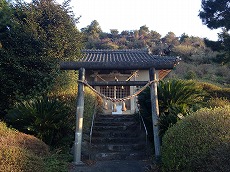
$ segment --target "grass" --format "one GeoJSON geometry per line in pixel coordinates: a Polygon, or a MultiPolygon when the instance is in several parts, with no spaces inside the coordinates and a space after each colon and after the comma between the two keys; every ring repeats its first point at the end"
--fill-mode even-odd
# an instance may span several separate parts
{"type": "Polygon", "coordinates": [[[45,164],[45,171],[50,172],[67,172],[69,166],[73,160],[73,156],[69,153],[69,150],[65,149],[54,149],[56,150],[52,150],[49,156],[47,156],[44,158],[45,164]]]}

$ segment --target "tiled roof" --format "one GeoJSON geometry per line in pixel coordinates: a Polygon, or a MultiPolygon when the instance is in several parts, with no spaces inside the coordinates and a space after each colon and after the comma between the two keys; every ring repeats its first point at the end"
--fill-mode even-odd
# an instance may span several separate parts
{"type": "Polygon", "coordinates": [[[171,69],[176,65],[177,65],[180,60],[178,57],[164,56],[153,55],[149,53],[148,52],[147,50],[135,49],[130,49],[126,50],[82,50],[83,56],[84,57],[77,62],[65,62],[61,64],[61,68],[64,69],[78,69],[82,67],[82,68],[94,70],[121,70],[128,69],[132,70],[139,69],[148,69],[152,67],[156,68],[157,69],[171,69]]]}

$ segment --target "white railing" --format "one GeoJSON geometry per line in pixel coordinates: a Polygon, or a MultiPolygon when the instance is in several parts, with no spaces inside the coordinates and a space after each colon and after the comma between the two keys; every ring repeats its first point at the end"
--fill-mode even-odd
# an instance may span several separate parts
{"type": "MultiPolygon", "coordinates": [[[[145,124],[144,120],[139,110],[138,114],[139,112],[139,118],[140,118],[145,131],[145,140],[147,146],[148,143],[148,133],[147,128],[145,124]]],[[[141,126],[141,122],[140,125],[140,130],[142,127],[141,126]]]]}
{"type": "Polygon", "coordinates": [[[94,123],[97,111],[96,110],[97,106],[95,102],[95,106],[93,115],[91,124],[90,133],[90,147],[92,143],[92,139],[93,129],[94,123]]]}

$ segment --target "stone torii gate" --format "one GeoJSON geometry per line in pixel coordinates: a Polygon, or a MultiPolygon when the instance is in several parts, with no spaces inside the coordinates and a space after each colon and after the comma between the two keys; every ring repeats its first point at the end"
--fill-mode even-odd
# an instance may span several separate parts
{"type": "Polygon", "coordinates": [[[83,58],[76,62],[62,62],[59,67],[63,70],[78,70],[79,74],[79,80],[82,81],[78,83],[77,109],[76,112],[76,128],[75,132],[74,153],[74,164],[78,165],[82,165],[81,156],[81,150],[82,136],[83,122],[84,100],[84,81],[86,81],[85,75],[86,71],[94,70],[95,71],[112,71],[114,70],[119,71],[130,70],[128,71],[137,70],[149,70],[149,81],[112,81],[104,82],[98,81],[88,82],[92,86],[142,86],[150,82],[151,94],[152,116],[153,129],[155,150],[155,157],[158,162],[160,159],[160,150],[159,127],[158,123],[159,117],[159,111],[157,93],[157,87],[159,75],[159,71],[163,71],[164,75],[162,78],[170,72],[179,62],[180,58],[176,57],[166,56],[158,56],[150,54],[148,51],[138,50],[130,50],[82,50],[83,58]]]}

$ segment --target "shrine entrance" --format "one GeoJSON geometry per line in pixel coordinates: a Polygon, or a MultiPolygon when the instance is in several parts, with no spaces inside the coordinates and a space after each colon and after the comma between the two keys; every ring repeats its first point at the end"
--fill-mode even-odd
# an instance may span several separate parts
{"type": "Polygon", "coordinates": [[[145,88],[150,87],[151,91],[152,116],[154,139],[155,153],[155,157],[158,161],[160,158],[160,149],[159,128],[158,124],[159,116],[159,111],[157,95],[157,84],[159,80],[164,78],[180,61],[179,57],[159,56],[153,55],[145,50],[82,50],[83,57],[80,61],[74,62],[65,62],[61,63],[61,70],[79,70],[78,90],[76,120],[76,126],[74,148],[74,163],[77,165],[82,164],[81,157],[82,130],[83,126],[84,98],[84,86],[87,86],[104,100],[104,108],[106,113],[116,114],[121,112],[122,113],[133,114],[138,108],[135,102],[137,97],[145,88]]]}
{"type": "MultiPolygon", "coordinates": [[[[100,89],[100,93],[106,96],[107,97],[112,97],[120,99],[121,98],[126,97],[130,95],[130,86],[101,86],[100,89]]],[[[105,114],[124,114],[126,112],[131,110],[130,104],[130,100],[126,100],[126,101],[116,103],[116,108],[115,110],[113,102],[105,100],[104,101],[104,108],[105,114]]]]}

